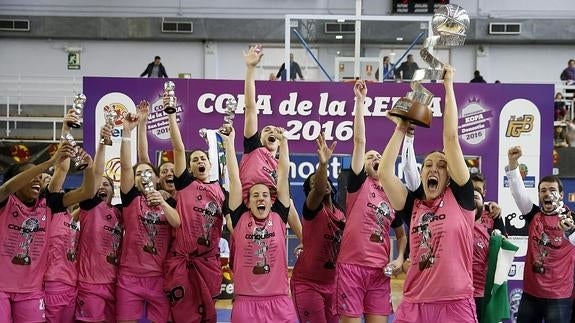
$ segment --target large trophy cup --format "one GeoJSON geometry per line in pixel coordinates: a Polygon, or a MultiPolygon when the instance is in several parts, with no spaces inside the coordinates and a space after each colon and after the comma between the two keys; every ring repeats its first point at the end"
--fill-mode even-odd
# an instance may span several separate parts
{"type": "Polygon", "coordinates": [[[175,91],[175,86],[174,82],[170,81],[164,83],[164,95],[168,98],[168,102],[164,105],[164,112],[167,114],[172,114],[176,112],[175,91]]]}
{"type": "Polygon", "coordinates": [[[432,120],[432,111],[429,106],[433,98],[433,94],[422,86],[420,81],[425,80],[442,80],[444,73],[444,63],[440,61],[431,54],[430,48],[437,45],[444,46],[463,46],[468,28],[470,23],[468,15],[464,9],[458,5],[448,4],[438,8],[432,18],[432,28],[433,36],[427,38],[424,42],[423,47],[420,51],[420,56],[431,68],[420,69],[415,72],[411,83],[411,87],[412,91],[408,92],[406,96],[398,100],[388,114],[408,120],[413,124],[419,126],[429,128],[432,120]]]}
{"type": "MultiPolygon", "coordinates": [[[[81,119],[83,114],[84,105],[86,101],[86,97],[85,95],[80,93],[75,96],[73,102],[74,102],[73,107],[75,113],[78,118],[81,119]]],[[[68,126],[72,128],[81,128],[81,123],[79,122],[68,122],[68,126]]]]}

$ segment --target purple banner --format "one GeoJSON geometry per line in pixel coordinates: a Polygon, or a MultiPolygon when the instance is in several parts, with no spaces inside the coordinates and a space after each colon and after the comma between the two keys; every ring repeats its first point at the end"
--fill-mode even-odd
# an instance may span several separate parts
{"type": "MultiPolygon", "coordinates": [[[[305,82],[276,82],[262,81],[256,83],[259,114],[259,128],[272,124],[286,128],[290,135],[290,151],[296,153],[315,153],[316,148],[314,140],[322,130],[328,140],[338,140],[337,154],[351,154],[353,146],[353,115],[354,104],[353,83],[305,82]]],[[[479,156],[484,161],[480,168],[490,183],[497,183],[497,170],[485,162],[499,159],[499,137],[507,135],[500,132],[500,122],[510,122],[499,118],[500,110],[511,101],[519,99],[529,101],[541,111],[537,121],[541,124],[540,147],[540,171],[544,174],[551,174],[553,121],[552,113],[548,111],[553,99],[553,85],[504,84],[455,84],[455,90],[460,116],[459,133],[464,154],[479,156]]],[[[198,134],[200,128],[215,129],[222,125],[226,100],[231,97],[238,99],[238,110],[235,121],[238,151],[242,151],[241,139],[243,131],[243,81],[216,80],[173,79],[176,85],[175,92],[178,98],[180,127],[186,148],[206,148],[206,144],[198,134]]],[[[88,99],[85,106],[84,143],[89,152],[93,152],[96,140],[96,121],[103,112],[95,110],[114,104],[114,94],[126,96],[136,103],[144,99],[151,102],[153,110],[148,123],[150,155],[154,160],[156,151],[171,149],[166,120],[159,96],[163,90],[164,79],[85,77],[84,82],[84,93],[88,99]]],[[[365,115],[367,148],[382,152],[395,126],[382,115],[410,89],[408,83],[370,83],[368,89],[365,115]]],[[[430,129],[418,128],[415,134],[415,149],[418,154],[424,154],[432,150],[442,149],[442,116],[444,91],[442,84],[424,84],[435,96],[431,107],[435,115],[430,129]]],[[[119,136],[121,126],[115,133],[119,136]]]]}

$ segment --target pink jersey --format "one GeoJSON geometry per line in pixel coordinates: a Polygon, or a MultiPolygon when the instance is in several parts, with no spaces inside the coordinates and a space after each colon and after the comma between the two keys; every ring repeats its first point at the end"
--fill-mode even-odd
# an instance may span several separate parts
{"type": "MultiPolygon", "coordinates": [[[[404,300],[411,303],[438,302],[469,298],[473,297],[473,283],[472,274],[474,211],[467,210],[459,205],[450,186],[444,193],[433,201],[425,202],[415,198],[411,214],[410,257],[412,264],[407,274],[404,285],[404,300]]],[[[467,184],[472,188],[471,183],[467,184]]],[[[470,196],[469,201],[473,201],[470,196]]]]}
{"type": "Polygon", "coordinates": [[[175,237],[165,264],[165,279],[164,287],[167,291],[168,298],[172,304],[172,309],[175,320],[188,320],[193,321],[210,318],[216,316],[213,300],[220,292],[222,277],[219,257],[219,241],[221,237],[223,220],[222,207],[225,198],[223,190],[218,182],[204,183],[198,180],[194,180],[189,173],[185,172],[181,177],[175,179],[177,194],[177,209],[180,215],[181,223],[180,227],[174,229],[175,237]],[[203,305],[204,312],[200,313],[196,309],[203,305]],[[178,291],[182,291],[190,293],[184,296],[178,291]]]}
{"type": "Polygon", "coordinates": [[[529,235],[527,255],[524,270],[523,288],[525,292],[534,297],[553,299],[570,298],[573,288],[573,276],[575,260],[575,248],[564,235],[564,232],[557,226],[560,220],[558,216],[554,215],[545,215],[538,211],[529,224],[529,235]]]}
{"type": "Polygon", "coordinates": [[[402,224],[401,219],[395,217],[395,212],[389,203],[387,197],[378,181],[370,177],[366,177],[360,189],[355,192],[348,192],[346,203],[347,204],[346,215],[346,225],[343,235],[338,261],[342,263],[382,268],[389,263],[390,247],[389,231],[390,227],[397,227],[402,224]]]}
{"type": "Polygon", "coordinates": [[[288,295],[288,278],[286,250],[286,225],[279,214],[273,208],[266,220],[256,220],[248,210],[242,214],[234,230],[233,237],[233,253],[234,289],[236,295],[247,296],[265,296],[288,295]]]}
{"type": "Polygon", "coordinates": [[[474,297],[483,297],[484,293],[486,278],[489,247],[489,241],[490,237],[487,228],[481,223],[474,223],[473,240],[473,277],[474,297]]]}
{"type": "Polygon", "coordinates": [[[176,208],[181,216],[181,226],[175,230],[175,239],[171,248],[173,252],[185,255],[192,253],[200,254],[204,257],[219,254],[219,242],[221,237],[223,220],[222,207],[225,198],[223,190],[218,182],[204,183],[198,180],[193,180],[181,190],[178,190],[176,198],[178,202],[176,208]]]}
{"type": "Polygon", "coordinates": [[[171,237],[171,227],[166,219],[165,213],[160,206],[149,206],[146,201],[145,197],[139,193],[135,187],[127,194],[122,194],[123,210],[123,217],[125,233],[123,238],[121,259],[120,260],[119,274],[138,277],[146,277],[163,276],[163,266],[168,250],[171,237]]]}
{"type": "Polygon", "coordinates": [[[0,208],[0,281],[0,292],[6,292],[21,293],[43,291],[43,280],[47,265],[47,251],[48,226],[51,216],[51,211],[45,198],[41,197],[31,206],[26,205],[12,194],[7,198],[4,206],[0,208]]]}
{"type": "Polygon", "coordinates": [[[493,229],[494,227],[494,219],[489,215],[489,211],[488,211],[484,209],[481,215],[480,221],[485,227],[489,229],[493,229]]]}
{"type": "Polygon", "coordinates": [[[276,187],[277,183],[277,175],[278,161],[273,154],[268,151],[266,147],[259,147],[252,151],[243,155],[240,164],[240,178],[242,185],[242,192],[244,200],[246,200],[251,187],[256,184],[264,184],[269,187],[276,187]]]}
{"type": "Polygon", "coordinates": [[[343,230],[345,218],[343,212],[337,208],[329,209],[326,205],[322,205],[320,209],[312,220],[307,220],[305,216],[307,212],[313,212],[304,207],[303,234],[303,241],[305,248],[298,258],[293,271],[293,278],[297,279],[322,283],[330,283],[334,282],[335,276],[335,264],[338,256],[343,230]]]}
{"type": "Polygon", "coordinates": [[[120,250],[123,234],[123,230],[120,211],[116,207],[109,205],[98,198],[94,198],[80,203],[80,210],[79,219],[81,228],[78,249],[78,281],[91,284],[107,284],[116,282],[117,272],[117,268],[119,264],[120,250]]]}
{"type": "Polygon", "coordinates": [[[77,266],[77,250],[80,227],[79,221],[73,219],[70,212],[66,211],[53,214],[49,229],[48,248],[48,267],[44,277],[45,281],[65,283],[72,286],[76,286],[78,273],[77,266]]]}

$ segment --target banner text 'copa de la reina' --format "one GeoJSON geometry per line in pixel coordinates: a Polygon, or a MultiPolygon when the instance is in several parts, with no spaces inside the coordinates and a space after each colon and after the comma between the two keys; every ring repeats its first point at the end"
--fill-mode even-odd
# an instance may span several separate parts
{"type": "MultiPolygon", "coordinates": [[[[291,119],[286,121],[285,125],[280,125],[286,128],[288,140],[315,140],[320,132],[324,133],[326,140],[333,140],[346,141],[351,139],[353,135],[353,117],[355,113],[355,101],[350,104],[345,100],[329,100],[329,93],[325,92],[319,94],[319,99],[316,106],[312,100],[298,98],[298,92],[290,92],[288,98],[281,100],[277,106],[272,106],[272,95],[261,94],[256,97],[256,109],[260,115],[267,116],[279,115],[289,117],[303,117],[299,119],[291,119]],[[347,116],[351,117],[345,121],[336,121],[323,118],[319,121],[319,117],[334,117],[341,118],[347,116]]],[[[238,103],[236,114],[243,114],[245,109],[244,94],[235,95],[227,93],[217,94],[208,92],[199,96],[197,103],[198,111],[205,114],[210,114],[214,112],[225,114],[226,100],[234,98],[238,103]]],[[[402,97],[379,96],[373,97],[367,96],[364,103],[364,112],[366,117],[384,117],[386,111],[392,108],[395,102],[402,97]]],[[[434,97],[430,106],[434,117],[442,117],[441,97],[434,97]]]]}

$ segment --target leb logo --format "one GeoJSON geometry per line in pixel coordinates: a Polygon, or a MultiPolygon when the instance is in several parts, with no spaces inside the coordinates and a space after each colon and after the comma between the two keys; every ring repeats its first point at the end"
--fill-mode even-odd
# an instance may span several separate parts
{"type": "Polygon", "coordinates": [[[506,137],[518,137],[522,134],[531,132],[533,129],[534,119],[534,115],[527,114],[520,117],[515,116],[511,116],[508,122],[506,133],[506,137]]]}

